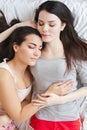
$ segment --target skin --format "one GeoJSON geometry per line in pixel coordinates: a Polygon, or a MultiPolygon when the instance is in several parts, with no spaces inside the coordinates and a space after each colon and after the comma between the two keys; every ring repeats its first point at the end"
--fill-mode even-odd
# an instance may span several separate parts
{"type": "MultiPolygon", "coordinates": [[[[45,11],[41,11],[39,15],[38,23],[37,24],[37,28],[41,34],[42,36],[42,40],[47,43],[51,43],[55,41],[58,43],[59,40],[60,42],[60,33],[64,28],[66,24],[61,22],[61,21],[56,15],[52,14],[49,13],[45,11]]],[[[57,46],[55,42],[56,48],[58,45],[57,43],[57,46]]]]}

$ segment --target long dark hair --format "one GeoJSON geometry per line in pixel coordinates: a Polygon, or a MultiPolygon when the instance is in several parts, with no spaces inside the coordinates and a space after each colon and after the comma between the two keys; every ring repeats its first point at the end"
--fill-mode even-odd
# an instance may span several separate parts
{"type": "MultiPolygon", "coordinates": [[[[40,37],[41,39],[41,36],[37,29],[31,27],[25,26],[24,27],[20,27],[14,30],[10,36],[4,41],[1,43],[0,44],[0,62],[2,62],[4,58],[8,58],[9,60],[13,59],[13,58],[15,54],[14,49],[13,51],[13,47],[14,43],[15,43],[20,46],[23,41],[24,41],[26,36],[32,34],[34,34],[40,37]]],[[[9,24],[7,27],[6,24],[7,24],[4,17],[3,16],[2,24],[4,22],[5,27],[4,25],[6,31],[6,27],[9,28],[9,24]]]]}
{"type": "Polygon", "coordinates": [[[0,10],[0,15],[1,13],[0,20],[0,33],[4,31],[10,27],[17,23],[18,23],[22,22],[18,19],[13,19],[9,24],[8,26],[8,24],[5,18],[5,17],[4,13],[0,10]]]}
{"type": "MultiPolygon", "coordinates": [[[[6,30],[10,28],[12,26],[17,23],[21,23],[20,22],[18,19],[14,19],[9,23],[11,24],[8,24],[5,18],[5,17],[4,13],[0,10],[0,15],[1,13],[0,20],[0,33],[1,33],[6,30]]],[[[9,47],[8,47],[11,39],[9,38],[11,38],[10,35],[7,39],[0,43],[0,62],[2,62],[5,57],[6,59],[6,55],[7,57],[9,53],[9,47]]]]}
{"type": "Polygon", "coordinates": [[[71,68],[71,64],[72,62],[75,63],[75,61],[79,60],[78,61],[84,60],[85,62],[87,59],[87,45],[84,40],[83,40],[80,38],[75,30],[73,25],[74,19],[72,15],[70,10],[68,9],[66,5],[61,2],[57,1],[47,1],[45,2],[39,6],[39,7],[36,11],[35,20],[36,24],[38,21],[39,13],[43,10],[44,10],[57,16],[62,22],[66,23],[66,25],[63,31],[61,31],[60,38],[63,44],[65,56],[66,57],[67,69],[70,70],[71,68]]]}

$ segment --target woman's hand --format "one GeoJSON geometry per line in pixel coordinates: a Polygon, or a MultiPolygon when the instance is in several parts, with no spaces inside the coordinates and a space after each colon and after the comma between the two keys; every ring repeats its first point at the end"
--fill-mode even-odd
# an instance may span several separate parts
{"type": "Polygon", "coordinates": [[[37,99],[33,100],[32,101],[33,105],[37,107],[38,109],[39,110],[44,107],[49,106],[55,105],[58,104],[63,104],[64,102],[64,96],[62,95],[67,95],[65,94],[69,93],[70,90],[73,85],[73,81],[69,80],[70,81],[62,82],[55,83],[50,86],[49,87],[45,93],[39,94],[37,95],[37,99]]]}
{"type": "Polygon", "coordinates": [[[45,106],[44,104],[44,107],[49,106],[55,105],[58,104],[63,104],[63,96],[59,96],[55,94],[51,93],[52,94],[48,94],[44,93],[46,94],[42,94],[38,95],[40,94],[37,95],[38,99],[39,100],[43,102],[44,102],[45,106]]]}
{"type": "Polygon", "coordinates": [[[31,102],[31,103],[35,109],[36,108],[37,110],[41,110],[39,109],[43,108],[47,106],[47,104],[46,100],[42,100],[39,98],[37,99],[33,99],[31,102]]]}
{"type": "Polygon", "coordinates": [[[36,28],[36,23],[35,25],[34,21],[29,20],[27,21],[26,21],[19,23],[16,24],[16,27],[26,26],[30,26],[34,28],[36,28]]]}
{"type": "Polygon", "coordinates": [[[58,95],[61,96],[68,94],[70,90],[73,85],[73,81],[69,80],[65,82],[61,82],[55,83],[50,86],[49,87],[45,93],[43,94],[49,94],[53,93],[58,95]]]}

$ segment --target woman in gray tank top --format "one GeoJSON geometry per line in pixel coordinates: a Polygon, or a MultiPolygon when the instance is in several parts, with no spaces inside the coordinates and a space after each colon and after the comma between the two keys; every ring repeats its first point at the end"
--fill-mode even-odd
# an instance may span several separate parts
{"type": "Polygon", "coordinates": [[[73,23],[74,19],[70,11],[63,3],[56,1],[48,1],[46,2],[45,2],[36,10],[35,21],[37,24],[37,28],[41,34],[42,35],[42,39],[44,42],[44,44],[41,57],[39,59],[34,67],[31,67],[31,71],[34,77],[34,83],[33,98],[37,97],[37,93],[38,95],[39,93],[38,98],[43,101],[46,101],[49,106],[42,109],[35,114],[31,119],[30,125],[36,130],[80,130],[80,125],[79,108],[80,108],[79,104],[79,100],[87,96],[87,45],[77,34],[73,26],[73,23]],[[61,81],[66,81],[71,79],[74,82],[73,87],[70,89],[69,94],[62,96],[57,96],[56,93],[51,95],[47,93],[43,94],[48,88],[48,86],[54,83],[61,81]]]}

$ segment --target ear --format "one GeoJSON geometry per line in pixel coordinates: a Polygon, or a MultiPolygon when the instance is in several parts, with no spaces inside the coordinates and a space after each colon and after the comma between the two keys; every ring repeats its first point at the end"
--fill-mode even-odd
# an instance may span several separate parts
{"type": "Polygon", "coordinates": [[[19,46],[15,43],[14,42],[13,48],[15,52],[17,52],[19,48],[19,46]]]}
{"type": "Polygon", "coordinates": [[[62,23],[61,27],[61,31],[63,31],[66,25],[66,23],[62,23]]]}

